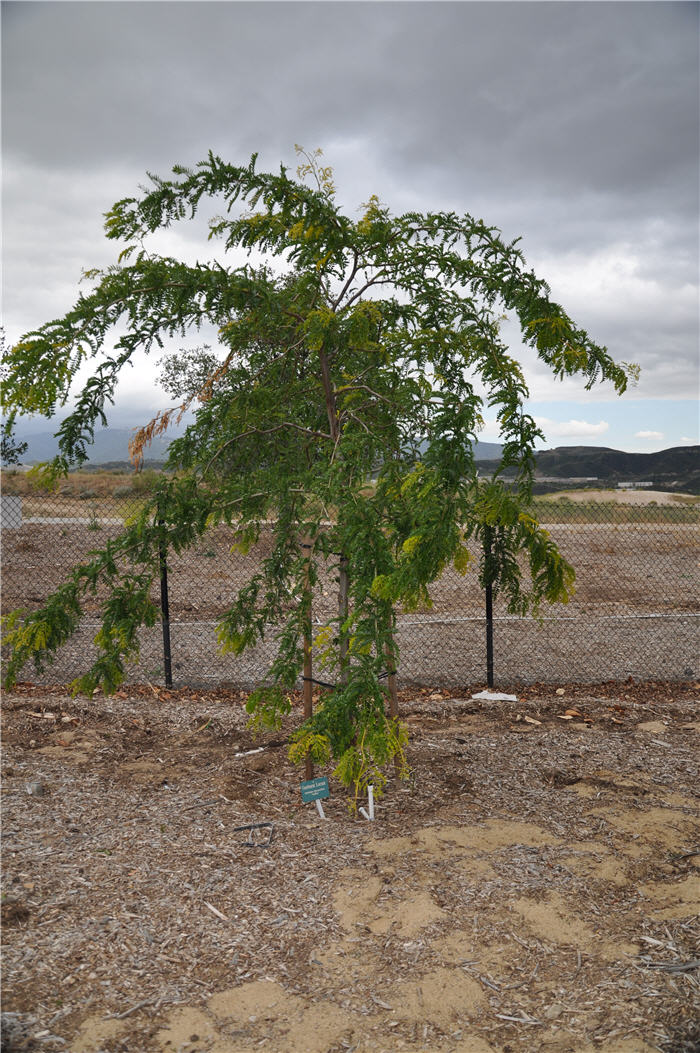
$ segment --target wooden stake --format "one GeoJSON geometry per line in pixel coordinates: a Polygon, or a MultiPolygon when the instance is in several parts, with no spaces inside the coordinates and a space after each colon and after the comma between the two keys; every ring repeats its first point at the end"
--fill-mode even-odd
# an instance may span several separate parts
{"type": "Polygon", "coordinates": [[[396,718],[399,716],[397,678],[395,666],[395,658],[391,645],[388,641],[385,647],[385,656],[387,660],[389,699],[389,713],[392,718],[396,718]]]}
{"type": "MultiPolygon", "coordinates": [[[[393,652],[393,633],[385,645],[385,655],[387,663],[389,699],[389,714],[392,719],[398,719],[399,715],[397,680],[395,655],[393,652]]],[[[398,753],[394,758],[394,767],[397,777],[401,767],[398,753]]]]}
{"type": "MultiPolygon", "coordinates": [[[[311,546],[308,537],[303,544],[306,555],[305,590],[304,599],[307,605],[307,615],[304,634],[303,691],[304,715],[305,720],[310,719],[313,713],[312,652],[312,626],[310,576],[311,546]]],[[[305,764],[305,776],[307,780],[313,778],[313,763],[311,756],[307,754],[305,764]]]]}
{"type": "Polygon", "coordinates": [[[338,612],[339,618],[339,659],[341,684],[347,684],[349,679],[348,656],[349,642],[347,632],[344,626],[349,614],[349,587],[348,560],[346,556],[341,556],[339,566],[338,612]]]}

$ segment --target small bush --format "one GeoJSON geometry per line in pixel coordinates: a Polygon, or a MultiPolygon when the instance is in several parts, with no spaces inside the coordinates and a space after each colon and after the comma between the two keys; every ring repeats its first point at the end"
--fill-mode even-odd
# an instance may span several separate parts
{"type": "Polygon", "coordinates": [[[157,484],[159,477],[159,473],[154,470],[149,468],[141,471],[134,474],[132,483],[134,491],[139,494],[146,494],[152,492],[157,484]]]}

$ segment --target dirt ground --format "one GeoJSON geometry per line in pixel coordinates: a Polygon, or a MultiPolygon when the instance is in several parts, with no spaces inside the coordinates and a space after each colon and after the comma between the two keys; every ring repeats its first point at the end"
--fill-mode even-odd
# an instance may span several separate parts
{"type": "MultiPolygon", "coordinates": [[[[698,526],[694,523],[617,524],[613,523],[559,524],[547,525],[562,553],[577,570],[576,593],[564,612],[584,615],[696,612],[700,575],[698,569],[698,526]]],[[[2,532],[3,568],[2,613],[15,609],[36,610],[68,578],[74,566],[90,558],[89,554],[120,533],[120,525],[112,521],[96,531],[84,522],[64,523],[57,521],[27,522],[19,529],[2,532]]],[[[198,545],[168,559],[169,617],[185,623],[219,618],[228,608],[239,589],[261,570],[261,562],[271,551],[271,538],[266,533],[246,556],[230,553],[236,536],[232,529],[222,526],[212,529],[198,545]]],[[[478,579],[478,552],[473,551],[474,562],[464,577],[449,567],[431,587],[434,615],[483,613],[484,599],[478,579]]],[[[322,620],[336,615],[335,569],[319,565],[319,584],[314,597],[314,615],[322,620]]],[[[102,590],[85,597],[83,608],[89,617],[98,613],[105,598],[102,590]]],[[[497,600],[496,613],[506,614],[505,604],[497,600]]],[[[159,602],[158,584],[154,584],[153,602],[159,602]]]]}
{"type": "Polygon", "coordinates": [[[20,685],[3,700],[3,1051],[69,1050],[73,1053],[337,1053],[423,1050],[438,1053],[686,1053],[700,1049],[700,851],[698,754],[700,684],[618,683],[520,688],[515,702],[470,697],[481,689],[403,691],[400,705],[411,732],[409,782],[390,780],[372,823],[350,812],[343,790],[331,777],[324,821],[300,796],[301,773],[288,762],[285,739],[299,718],[296,711],[279,733],[252,740],[240,693],[130,687],[110,698],[72,698],[59,688],[20,685]],[[235,828],[257,823],[273,824],[250,831],[235,828]]]}
{"type": "Polygon", "coordinates": [[[648,489],[632,490],[623,487],[622,489],[598,489],[568,490],[552,495],[552,499],[556,500],[562,496],[581,503],[587,503],[593,501],[610,501],[618,504],[645,505],[653,503],[660,505],[672,505],[696,503],[699,499],[688,495],[648,489]]]}

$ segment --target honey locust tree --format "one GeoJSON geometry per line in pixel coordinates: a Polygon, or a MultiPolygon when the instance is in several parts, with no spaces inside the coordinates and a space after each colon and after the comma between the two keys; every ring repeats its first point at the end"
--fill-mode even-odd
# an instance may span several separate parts
{"type": "Polygon", "coordinates": [[[267,677],[249,703],[257,718],[275,720],[300,675],[311,594],[322,558],[334,561],[338,579],[337,616],[320,634],[325,678],[336,685],[295,737],[294,757],[333,758],[345,783],[381,782],[380,767],[401,750],[401,729],[387,713],[383,672],[397,658],[394,612],[429,603],[428,587],[451,561],[463,573],[485,530],[499,538],[480,574],[499,586],[513,612],[523,613],[568,597],[575,576],[544,529],[527,513],[538,428],[523,407],[528,392],[521,369],[498,329],[503,312],[518,319],[523,339],[558,377],[581,373],[588,388],[601,379],[624,391],[627,373],[551,300],[547,284],[528,269],[518,244],[504,242],[498,230],[469,215],[441,212],[393,214],[373,196],[354,220],[340,211],[330,176],[316,155],[304,155],[297,174],[258,172],[255,157],[239,168],[211,154],[193,169],[175,167],[171,178],[150,177],[150,188],[116,203],[106,217],[106,237],[124,244],[116,265],[88,275],[92,286],[66,315],[27,334],[10,352],[4,395],[10,421],[16,412],[51,414],[66,398],[77,371],[90,358],[98,363],[58,432],[60,454],[43,469],[48,484],[84,459],[97,422],[104,422],[120,373],[135,354],[208,324],[219,332],[217,354],[198,349],[191,362],[167,367],[181,403],[164,410],[137,435],[131,452],[137,461],[149,440],[192,403],[195,421],[170,445],[168,473],[134,522],[83,565],[34,614],[14,616],[7,633],[6,683],[11,684],[27,659],[44,664],[78,627],[83,594],[106,586],[95,662],[75,684],[77,690],[115,689],[138,650],[138,629],[158,617],[151,593],[161,542],[178,552],[197,541],[213,523],[234,525],[244,546],[258,538],[263,521],[274,520],[272,549],[257,575],[235,596],[217,628],[222,649],[238,652],[273,632],[279,645],[267,677]],[[228,250],[249,250],[247,264],[187,263],[149,251],[149,236],[190,218],[209,206],[209,234],[228,250]],[[472,449],[485,403],[497,416],[504,442],[500,471],[491,481],[477,480],[472,449]],[[500,480],[507,467],[516,484],[500,480]]]}

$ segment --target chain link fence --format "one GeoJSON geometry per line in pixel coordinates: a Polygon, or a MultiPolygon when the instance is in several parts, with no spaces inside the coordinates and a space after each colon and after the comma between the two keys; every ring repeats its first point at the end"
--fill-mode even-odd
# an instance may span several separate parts
{"type": "MultiPolygon", "coordinates": [[[[534,511],[577,572],[576,594],[570,603],[545,610],[542,622],[510,616],[496,594],[492,605],[492,683],[503,686],[539,682],[595,682],[624,679],[686,680],[700,675],[700,552],[700,502],[677,494],[666,503],[632,503],[642,496],[611,494],[607,500],[592,502],[567,497],[536,499],[534,511]]],[[[240,656],[219,654],[216,625],[240,587],[254,575],[270,546],[265,534],[246,556],[232,551],[235,531],[222,526],[211,529],[196,547],[180,555],[166,552],[167,592],[154,583],[154,600],[161,605],[167,597],[170,656],[164,649],[163,626],[142,630],[140,662],[129,667],[130,681],[249,688],[262,680],[275,653],[274,629],[263,643],[240,656]]],[[[79,473],[50,496],[33,490],[22,472],[3,472],[2,521],[2,610],[36,610],[79,562],[120,532],[124,520],[136,512],[149,485],[149,472],[116,485],[108,473],[79,473]]],[[[431,588],[432,609],[398,615],[397,641],[400,648],[399,684],[462,686],[487,683],[487,626],[485,597],[474,568],[464,576],[449,568],[431,588]]],[[[100,595],[86,597],[81,628],[40,676],[29,664],[22,675],[35,682],[66,683],[85,671],[92,657],[100,607],[100,595]]],[[[330,568],[323,570],[314,599],[314,622],[321,626],[334,617],[337,586],[330,568]]]]}

